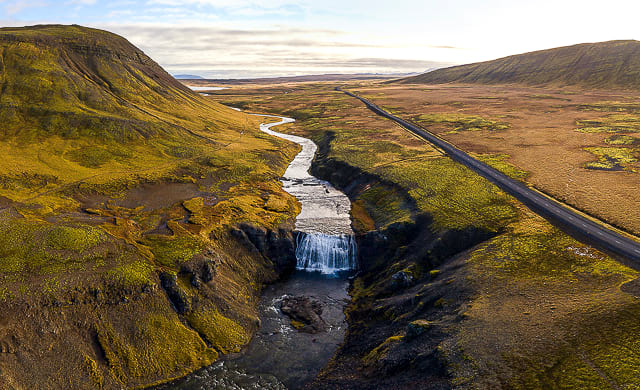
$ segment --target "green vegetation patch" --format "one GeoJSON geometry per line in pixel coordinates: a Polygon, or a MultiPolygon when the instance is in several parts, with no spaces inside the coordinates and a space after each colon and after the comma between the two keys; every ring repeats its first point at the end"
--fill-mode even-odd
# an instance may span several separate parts
{"type": "Polygon", "coordinates": [[[304,108],[300,109],[293,109],[284,111],[283,115],[293,118],[300,121],[306,120],[315,117],[317,117],[323,113],[320,110],[315,108],[314,109],[308,108],[304,108]]]}
{"type": "Polygon", "coordinates": [[[106,278],[113,283],[120,285],[127,289],[134,289],[138,290],[143,287],[151,285],[153,283],[152,276],[153,266],[144,259],[138,259],[140,260],[130,262],[113,268],[107,272],[106,278]]]}
{"type": "Polygon", "coordinates": [[[579,105],[578,109],[585,111],[614,112],[640,113],[640,103],[632,102],[605,101],[603,102],[599,102],[579,105]]]}
{"type": "Polygon", "coordinates": [[[409,195],[415,199],[420,210],[434,216],[434,227],[439,230],[462,229],[473,227],[484,229],[490,231],[498,231],[515,218],[517,213],[508,196],[488,181],[461,165],[445,157],[425,160],[419,164],[404,162],[392,165],[385,172],[384,177],[399,183],[403,187],[409,189],[409,195]]]}
{"type": "Polygon", "coordinates": [[[420,124],[431,125],[443,125],[447,127],[453,128],[453,131],[470,131],[487,130],[492,131],[505,130],[510,127],[509,123],[497,121],[490,119],[477,116],[468,115],[453,113],[434,113],[432,114],[423,114],[419,116],[417,120],[420,124]]]}
{"type": "Polygon", "coordinates": [[[218,355],[215,351],[207,347],[197,333],[183,325],[175,314],[168,317],[158,314],[149,314],[144,318],[140,318],[137,323],[135,332],[131,334],[128,330],[117,328],[115,324],[105,321],[97,325],[98,340],[107,360],[112,375],[124,383],[128,377],[141,377],[153,375],[166,375],[178,373],[186,373],[196,368],[209,364],[217,359],[218,355]]]}
{"type": "Polygon", "coordinates": [[[101,389],[103,388],[104,378],[102,374],[98,368],[97,362],[86,355],[83,355],[84,363],[84,368],[88,374],[96,388],[101,389]]]}
{"type": "Polygon", "coordinates": [[[54,185],[59,183],[60,181],[57,176],[50,174],[37,173],[31,172],[21,172],[14,174],[8,174],[0,175],[0,188],[14,190],[23,189],[27,189],[31,190],[46,187],[49,185],[54,185]]]}
{"type": "Polygon", "coordinates": [[[203,336],[209,344],[213,346],[219,352],[225,354],[231,352],[238,352],[249,340],[249,336],[244,328],[234,321],[222,315],[216,310],[203,310],[201,311],[195,311],[187,316],[190,326],[203,336]]]}
{"type": "Polygon", "coordinates": [[[204,199],[200,197],[197,197],[183,202],[183,207],[188,210],[191,214],[189,218],[189,222],[191,223],[203,225],[206,224],[206,219],[203,214],[204,204],[204,199]]]}
{"type": "Polygon", "coordinates": [[[53,226],[45,222],[25,219],[13,219],[6,221],[0,221],[0,272],[7,273],[20,273],[25,272],[46,273],[57,272],[67,269],[82,267],[91,260],[102,257],[103,254],[91,250],[106,240],[106,234],[98,228],[87,226],[72,227],[68,226],[53,226]]]}
{"type": "Polygon", "coordinates": [[[201,238],[191,234],[183,234],[185,235],[167,237],[165,236],[147,236],[144,241],[151,249],[157,263],[169,267],[175,267],[180,264],[191,259],[195,255],[204,249],[206,244],[201,238]]]}
{"type": "Polygon", "coordinates": [[[619,135],[618,134],[610,136],[604,140],[605,143],[611,145],[635,145],[640,143],[640,138],[627,135],[619,135]]]}
{"type": "Polygon", "coordinates": [[[106,233],[98,229],[90,227],[81,227],[55,226],[48,231],[46,235],[46,242],[50,248],[80,252],[84,251],[99,244],[105,240],[106,233]]]}
{"type": "Polygon", "coordinates": [[[472,254],[472,261],[482,265],[482,269],[491,270],[498,270],[503,277],[529,279],[533,278],[548,279],[554,279],[561,281],[577,280],[588,276],[605,280],[612,277],[617,280],[631,278],[638,273],[613,260],[591,252],[585,246],[566,235],[556,228],[551,228],[538,218],[530,221],[526,231],[518,231],[508,235],[502,235],[493,239],[472,254]]]}
{"type": "Polygon", "coordinates": [[[507,162],[507,160],[512,156],[505,154],[475,154],[472,156],[490,166],[514,179],[524,181],[527,177],[529,173],[525,171],[507,162]]]}
{"type": "Polygon", "coordinates": [[[372,366],[376,364],[380,360],[385,357],[390,347],[395,343],[402,341],[405,338],[401,335],[396,335],[388,338],[382,343],[369,352],[369,353],[362,358],[362,361],[365,366],[372,366]]]}
{"type": "Polygon", "coordinates": [[[585,133],[627,133],[640,132],[640,117],[627,114],[613,114],[606,117],[590,120],[580,120],[576,121],[576,125],[578,126],[577,131],[585,133]]]}
{"type": "Polygon", "coordinates": [[[121,161],[132,154],[121,147],[109,147],[87,146],[69,152],[68,157],[73,161],[84,167],[93,168],[97,168],[112,160],[119,160],[121,161]]]}
{"type": "Polygon", "coordinates": [[[525,95],[525,97],[532,99],[537,99],[554,100],[571,101],[571,99],[562,97],[560,97],[548,94],[532,94],[530,95],[525,95]]]}
{"type": "Polygon", "coordinates": [[[599,170],[618,170],[629,169],[628,165],[637,162],[638,150],[636,149],[617,147],[589,147],[583,149],[597,156],[597,161],[589,162],[585,165],[585,168],[599,170]]]}
{"type": "Polygon", "coordinates": [[[395,189],[381,184],[375,184],[364,191],[359,195],[358,200],[359,204],[364,206],[368,213],[367,215],[375,221],[380,226],[386,226],[392,223],[399,222],[410,222],[412,215],[412,211],[407,204],[402,194],[395,189]]]}

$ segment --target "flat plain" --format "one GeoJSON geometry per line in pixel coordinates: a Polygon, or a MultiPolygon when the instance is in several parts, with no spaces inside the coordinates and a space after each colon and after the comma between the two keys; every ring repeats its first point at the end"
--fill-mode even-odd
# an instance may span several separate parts
{"type": "Polygon", "coordinates": [[[640,198],[636,195],[640,184],[640,95],[626,91],[583,90],[576,88],[464,85],[413,85],[377,84],[352,89],[399,116],[412,121],[468,152],[472,153],[499,169],[508,170],[515,168],[523,172],[522,179],[539,190],[575,208],[633,234],[640,234],[640,198]]]}

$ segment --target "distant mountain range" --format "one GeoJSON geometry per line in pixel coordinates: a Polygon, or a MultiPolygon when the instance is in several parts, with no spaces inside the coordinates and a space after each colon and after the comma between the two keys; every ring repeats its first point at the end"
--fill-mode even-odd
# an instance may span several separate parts
{"type": "Polygon", "coordinates": [[[198,75],[184,74],[180,74],[172,76],[176,79],[204,79],[204,78],[198,75]]]}
{"type": "Polygon", "coordinates": [[[594,88],[611,88],[640,89],[640,42],[633,40],[620,40],[596,43],[588,43],[521,54],[490,61],[457,66],[435,70],[424,74],[395,81],[401,83],[423,83],[427,84],[460,83],[495,84],[515,83],[531,85],[571,85],[594,88]]]}
{"type": "Polygon", "coordinates": [[[191,83],[194,85],[198,84],[207,84],[211,83],[216,84],[270,84],[275,83],[298,82],[334,81],[360,80],[379,79],[395,79],[401,77],[405,77],[416,74],[418,73],[408,74],[386,74],[367,73],[363,74],[332,74],[310,75],[294,76],[272,77],[241,79],[209,79],[197,78],[191,80],[202,80],[202,82],[191,83]]]}

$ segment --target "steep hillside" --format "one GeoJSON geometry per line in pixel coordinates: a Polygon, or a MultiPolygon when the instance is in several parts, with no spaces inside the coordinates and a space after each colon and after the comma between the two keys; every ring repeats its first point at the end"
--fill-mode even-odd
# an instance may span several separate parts
{"type": "Polygon", "coordinates": [[[241,349],[257,326],[256,301],[263,283],[274,281],[294,263],[291,221],[300,209],[294,199],[283,191],[279,179],[298,147],[259,132],[257,119],[209,101],[180,84],[141,51],[119,36],[103,31],[75,26],[39,26],[0,29],[0,278],[0,388],[127,388],[141,386],[186,374],[217,359],[219,355],[241,349]]]}
{"type": "Polygon", "coordinates": [[[490,84],[519,83],[531,85],[551,84],[603,88],[640,89],[640,42],[632,40],[626,41],[613,41],[597,43],[587,43],[511,56],[491,61],[458,66],[438,70],[396,81],[402,83],[423,83],[430,84],[453,83],[473,83],[490,84]]]}
{"type": "Polygon", "coordinates": [[[80,136],[97,136],[102,139],[122,142],[161,134],[179,135],[185,131],[200,130],[205,120],[216,126],[237,124],[238,114],[206,101],[178,82],[141,51],[119,36],[103,31],[73,26],[37,26],[25,28],[0,28],[0,78],[3,136],[18,136],[22,141],[50,135],[72,138],[80,136]],[[201,113],[191,118],[185,115],[206,108],[217,110],[215,114],[207,118],[201,113]]]}

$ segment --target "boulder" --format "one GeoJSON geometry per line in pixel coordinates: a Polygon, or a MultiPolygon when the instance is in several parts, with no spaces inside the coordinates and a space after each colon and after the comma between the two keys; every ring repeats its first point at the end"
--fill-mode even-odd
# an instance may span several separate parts
{"type": "Polygon", "coordinates": [[[420,319],[413,321],[407,325],[406,332],[405,340],[408,341],[412,340],[418,337],[426,332],[432,327],[432,323],[427,320],[420,319]]]}
{"type": "Polygon", "coordinates": [[[412,274],[408,272],[403,270],[396,273],[392,275],[391,280],[392,278],[392,285],[393,289],[402,289],[407,288],[413,286],[415,282],[414,278],[412,274]]]}
{"type": "Polygon", "coordinates": [[[280,307],[281,311],[290,318],[293,326],[300,331],[308,333],[319,333],[326,330],[326,323],[321,317],[323,310],[321,302],[304,296],[296,297],[285,296],[282,301],[280,307]]]}

